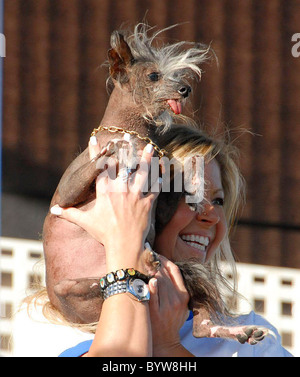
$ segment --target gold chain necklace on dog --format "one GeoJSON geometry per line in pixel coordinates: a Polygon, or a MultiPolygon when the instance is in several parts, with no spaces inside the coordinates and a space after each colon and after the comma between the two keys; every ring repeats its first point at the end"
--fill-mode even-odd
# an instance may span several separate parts
{"type": "Polygon", "coordinates": [[[95,136],[99,131],[105,130],[111,133],[120,133],[125,134],[127,133],[134,136],[148,144],[151,144],[156,152],[158,153],[159,157],[160,158],[161,158],[167,153],[166,150],[159,148],[159,146],[152,141],[149,137],[145,137],[141,136],[138,132],[131,130],[126,130],[120,127],[112,126],[109,127],[100,125],[99,127],[94,129],[91,134],[91,136],[95,136]]]}

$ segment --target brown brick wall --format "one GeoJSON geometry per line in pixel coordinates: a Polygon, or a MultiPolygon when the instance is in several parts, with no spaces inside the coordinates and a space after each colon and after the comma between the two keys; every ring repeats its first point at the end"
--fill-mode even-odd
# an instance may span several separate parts
{"type": "Polygon", "coordinates": [[[219,60],[219,67],[214,64],[204,67],[205,73],[193,97],[193,107],[200,122],[219,134],[228,126],[241,149],[241,166],[248,185],[248,201],[235,234],[233,245],[239,260],[245,262],[270,264],[300,268],[300,58],[294,58],[291,53],[293,33],[300,32],[300,0],[145,0],[10,0],[5,3],[5,32],[7,47],[5,62],[3,153],[3,190],[7,193],[49,199],[64,169],[79,151],[85,148],[90,132],[99,122],[108,98],[105,87],[106,71],[99,66],[105,61],[111,32],[125,22],[132,24],[142,20],[146,13],[148,22],[161,28],[179,22],[189,22],[168,32],[170,39],[182,39],[212,43],[219,60]],[[255,134],[241,134],[240,129],[247,129],[255,134]]]}

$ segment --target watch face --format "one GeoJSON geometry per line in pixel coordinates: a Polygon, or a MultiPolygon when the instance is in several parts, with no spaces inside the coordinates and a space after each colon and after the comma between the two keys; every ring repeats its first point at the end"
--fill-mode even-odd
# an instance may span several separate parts
{"type": "Polygon", "coordinates": [[[143,280],[139,279],[129,279],[128,282],[128,291],[132,294],[140,301],[145,301],[150,299],[150,293],[147,285],[143,280]]]}

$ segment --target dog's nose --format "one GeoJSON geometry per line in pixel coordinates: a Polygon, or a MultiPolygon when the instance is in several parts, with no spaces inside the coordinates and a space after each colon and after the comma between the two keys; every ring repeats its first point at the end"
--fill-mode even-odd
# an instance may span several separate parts
{"type": "Polygon", "coordinates": [[[188,85],[184,85],[186,86],[182,86],[178,91],[178,93],[184,97],[185,98],[187,98],[189,95],[191,91],[191,87],[188,85]]]}

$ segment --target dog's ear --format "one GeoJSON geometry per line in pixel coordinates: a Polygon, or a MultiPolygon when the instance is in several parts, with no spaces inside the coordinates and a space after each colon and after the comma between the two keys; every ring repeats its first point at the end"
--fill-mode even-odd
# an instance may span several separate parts
{"type": "Polygon", "coordinates": [[[111,48],[108,52],[108,56],[110,67],[110,74],[113,79],[117,80],[122,83],[128,82],[128,76],[127,71],[130,66],[134,63],[134,58],[129,47],[124,38],[124,36],[117,31],[114,31],[111,36],[111,48]]]}

